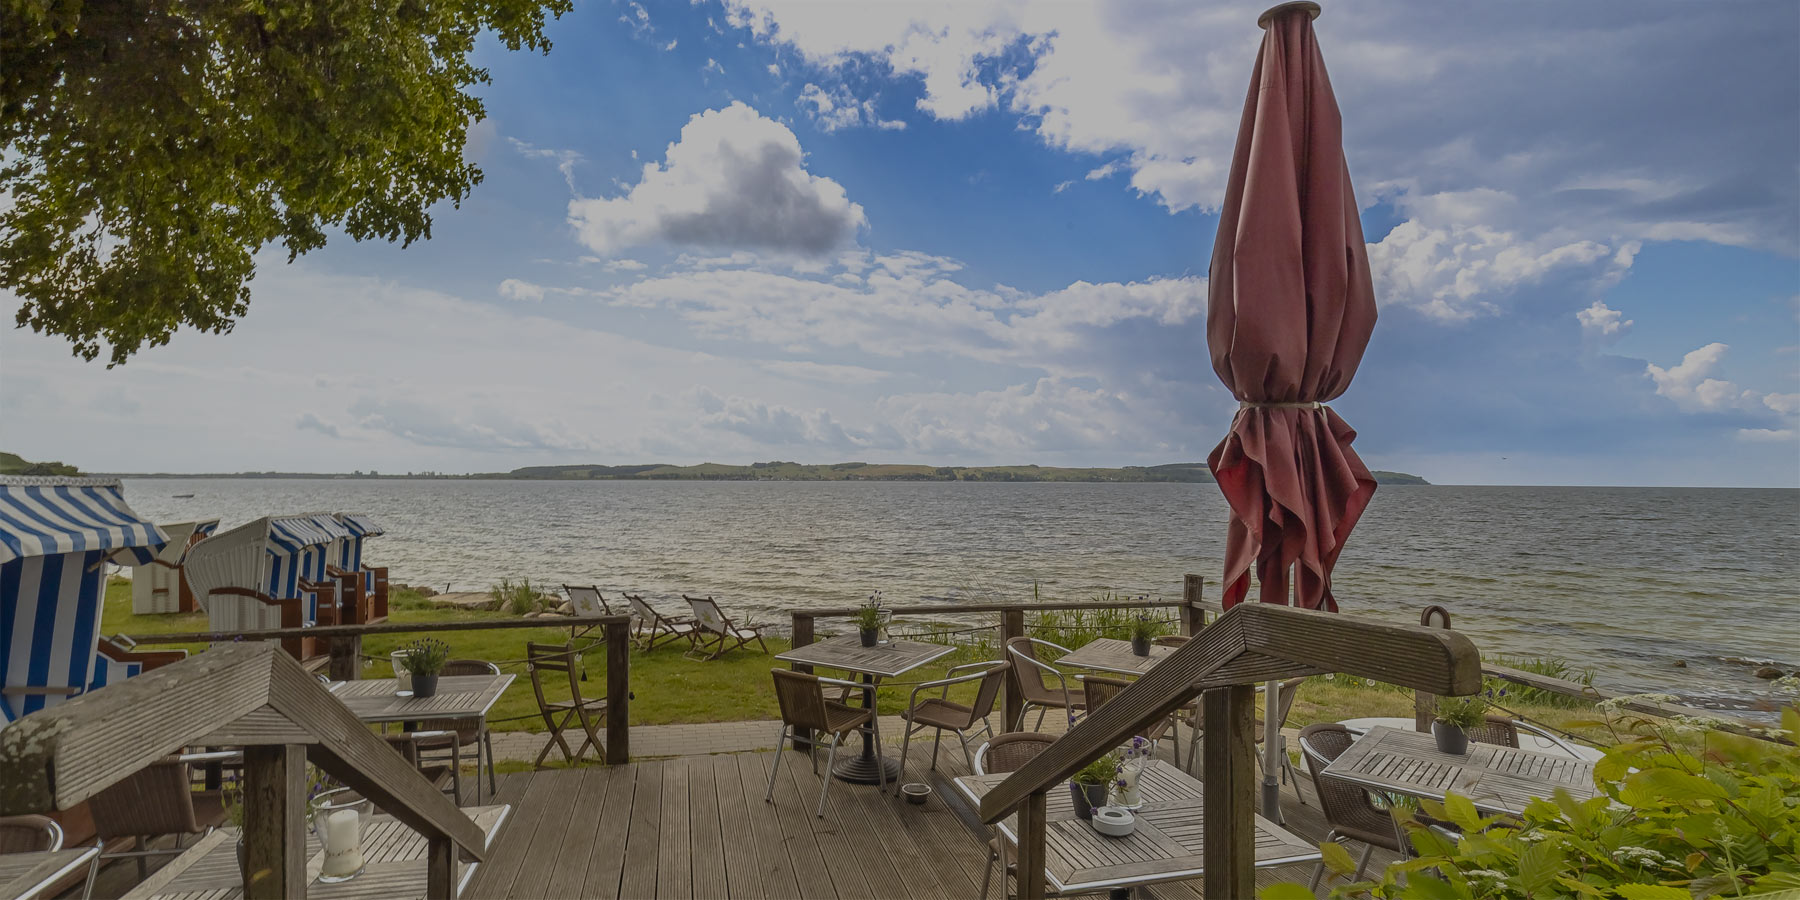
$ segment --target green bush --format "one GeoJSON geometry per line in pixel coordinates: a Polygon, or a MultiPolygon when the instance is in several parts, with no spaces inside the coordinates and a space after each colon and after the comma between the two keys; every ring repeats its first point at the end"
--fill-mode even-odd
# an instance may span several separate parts
{"type": "Polygon", "coordinates": [[[504,608],[519,616],[548,609],[555,604],[553,595],[535,588],[527,577],[516,583],[507,578],[502,578],[500,582],[490,587],[490,595],[504,608]]]}
{"type": "MultiPolygon", "coordinates": [[[[1625,716],[1594,724],[1611,729],[1616,741],[1593,773],[1602,796],[1579,802],[1560,789],[1551,800],[1533,800],[1520,819],[1479,816],[1470,800],[1452,795],[1444,804],[1420,803],[1426,815],[1454,822],[1464,834],[1454,845],[1401,813],[1418,858],[1390,864],[1379,880],[1339,884],[1330,896],[1349,898],[1522,898],[1585,897],[1630,900],[1685,900],[1800,891],[1800,753],[1795,747],[1711,729],[1703,719],[1656,720],[1625,716]]],[[[1351,876],[1355,866],[1341,845],[1323,845],[1326,864],[1338,876],[1351,876]]],[[[1283,883],[1262,892],[1264,900],[1312,897],[1302,885],[1283,883]]],[[[1783,710],[1781,730],[1789,741],[1800,736],[1800,706],[1783,710]]],[[[1601,708],[1612,716],[1620,706],[1611,700],[1601,708]]]]}

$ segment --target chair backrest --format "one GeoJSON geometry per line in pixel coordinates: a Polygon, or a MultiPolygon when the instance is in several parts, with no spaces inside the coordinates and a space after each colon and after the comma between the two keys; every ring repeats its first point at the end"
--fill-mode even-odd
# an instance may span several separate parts
{"type": "Polygon", "coordinates": [[[564,584],[563,588],[569,599],[576,616],[586,617],[611,615],[611,610],[596,586],[579,586],[564,584]]]}
{"type": "Polygon", "coordinates": [[[641,595],[627,594],[625,596],[631,608],[646,625],[659,621],[662,617],[651,607],[647,603],[641,595]]]}
{"type": "Polygon", "coordinates": [[[994,665],[987,669],[983,678],[978,684],[976,696],[971,706],[973,712],[972,721],[987,718],[992,712],[1011,666],[1007,661],[997,661],[994,665]]]}
{"type": "Polygon", "coordinates": [[[1277,706],[1281,724],[1285,725],[1297,696],[1299,689],[1307,679],[1303,676],[1283,681],[1278,686],[1277,706]]]}
{"type": "Polygon", "coordinates": [[[501,674],[499,666],[488,661],[471,659],[459,659],[446,662],[441,672],[445,676],[497,675],[501,674]]]}
{"type": "Polygon", "coordinates": [[[573,643],[567,643],[559,645],[528,642],[526,646],[528,672],[539,708],[547,708],[549,701],[544,689],[544,677],[560,672],[568,679],[571,699],[578,705],[583,702],[580,684],[580,674],[573,643]]]}
{"type": "Polygon", "coordinates": [[[696,598],[685,595],[682,596],[689,604],[697,624],[705,630],[720,633],[728,633],[732,627],[730,621],[712,598],[696,598]]]}
{"type": "Polygon", "coordinates": [[[1120,692],[1129,686],[1129,682],[1116,678],[1100,675],[1089,675],[1083,678],[1084,690],[1090,714],[1114,698],[1120,692]]]}
{"type": "Polygon", "coordinates": [[[1056,736],[1034,732],[1007,732],[994,737],[980,748],[975,758],[974,764],[977,774],[1011,773],[1048,748],[1056,740],[1056,736]]]}
{"type": "Polygon", "coordinates": [[[1038,659],[1035,649],[1038,640],[1027,636],[1010,638],[1006,644],[1008,653],[1014,658],[1014,670],[1024,699],[1028,701],[1050,701],[1061,703],[1064,697],[1062,683],[1053,684],[1046,679],[1046,671],[1057,672],[1054,668],[1038,659]]]}
{"type": "Polygon", "coordinates": [[[1335,828],[1354,828],[1358,839],[1366,839],[1370,833],[1377,837],[1385,836],[1385,847],[1398,843],[1388,813],[1374,806],[1367,791],[1356,785],[1323,773],[1324,769],[1354,743],[1355,738],[1345,726],[1334,723],[1316,723],[1303,728],[1299,736],[1300,749],[1313,779],[1314,787],[1327,821],[1335,828]]]}
{"type": "Polygon", "coordinates": [[[797,672],[787,669],[777,668],[771,670],[782,721],[788,725],[823,731],[829,728],[822,682],[815,675],[797,672]]]}
{"type": "Polygon", "coordinates": [[[97,836],[105,840],[125,836],[199,833],[202,829],[196,818],[188,764],[174,759],[166,759],[150,765],[95,794],[88,800],[97,836]]]}
{"type": "Polygon", "coordinates": [[[62,848],[64,835],[59,825],[53,820],[41,815],[0,816],[0,854],[30,852],[56,851],[62,848]]]}
{"type": "Polygon", "coordinates": [[[1518,731],[1511,719],[1503,716],[1487,715],[1482,723],[1465,730],[1469,739],[1476,742],[1515,748],[1520,747],[1518,731]]]}

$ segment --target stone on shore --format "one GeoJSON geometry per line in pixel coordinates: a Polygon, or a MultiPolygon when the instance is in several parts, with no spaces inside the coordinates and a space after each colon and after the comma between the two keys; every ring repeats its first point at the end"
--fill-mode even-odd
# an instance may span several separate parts
{"type": "Polygon", "coordinates": [[[1763,666],[1756,669],[1753,674],[1758,678],[1767,679],[1776,679],[1782,677],[1784,673],[1778,668],[1771,666],[1763,666]]]}
{"type": "Polygon", "coordinates": [[[452,592],[440,594],[430,597],[430,603],[435,606],[473,610],[492,610],[498,608],[498,602],[487,592],[452,592]]]}

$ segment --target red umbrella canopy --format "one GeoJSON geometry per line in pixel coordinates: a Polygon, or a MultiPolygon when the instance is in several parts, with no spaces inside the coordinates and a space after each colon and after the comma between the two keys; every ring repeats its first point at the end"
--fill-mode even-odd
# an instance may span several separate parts
{"type": "Polygon", "coordinates": [[[1337,556],[1376,488],[1373,476],[1351,448],[1356,432],[1324,403],[1345,393],[1366,349],[1377,314],[1364,240],[1341,140],[1342,122],[1311,22],[1320,9],[1313,3],[1286,3],[1265,13],[1259,23],[1265,29],[1239,131],[1211,266],[1209,285],[1208,343],[1214,369],[1241,404],[1228,434],[1208,462],[1231,508],[1222,600],[1227,608],[1247,597],[1251,565],[1255,564],[1263,602],[1288,603],[1288,568],[1297,564],[1296,604],[1336,611],[1329,581],[1337,556]]]}

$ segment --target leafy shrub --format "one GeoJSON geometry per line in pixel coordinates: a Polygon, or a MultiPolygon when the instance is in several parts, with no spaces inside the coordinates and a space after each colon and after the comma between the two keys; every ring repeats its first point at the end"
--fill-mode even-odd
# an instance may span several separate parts
{"type": "MultiPolygon", "coordinates": [[[[1601,796],[1581,802],[1559,789],[1551,800],[1532,800],[1521,819],[1481,817],[1468,799],[1452,795],[1444,804],[1420,803],[1425,814],[1455,823],[1464,835],[1453,844],[1403,813],[1403,824],[1420,857],[1390,865],[1379,879],[1336,886],[1332,897],[1415,898],[1505,898],[1591,897],[1630,900],[1683,900],[1800,891],[1800,753],[1795,747],[1710,729],[1706,720],[1618,717],[1596,724],[1611,730],[1616,741],[1594,770],[1601,796]]],[[[1353,874],[1354,865],[1341,845],[1323,846],[1326,864],[1341,877],[1353,874]]],[[[1800,737],[1800,706],[1783,710],[1781,731],[1789,741],[1800,737]]],[[[1298,884],[1283,884],[1262,892],[1264,900],[1313,896],[1298,884]]],[[[1612,717],[1620,704],[1609,700],[1600,707],[1612,717]]]]}
{"type": "Polygon", "coordinates": [[[519,616],[551,608],[554,604],[554,597],[550,594],[534,587],[528,578],[524,578],[519,582],[515,583],[503,577],[500,582],[491,586],[489,593],[502,607],[519,616]]]}
{"type": "Polygon", "coordinates": [[[1450,726],[1469,729],[1483,723],[1487,708],[1487,702],[1483,697],[1477,695],[1462,697],[1440,697],[1436,705],[1436,720],[1450,726]]]}
{"type": "Polygon", "coordinates": [[[1092,761],[1070,778],[1073,783],[1081,785],[1111,785],[1118,772],[1120,761],[1116,754],[1109,753],[1092,761]]]}

